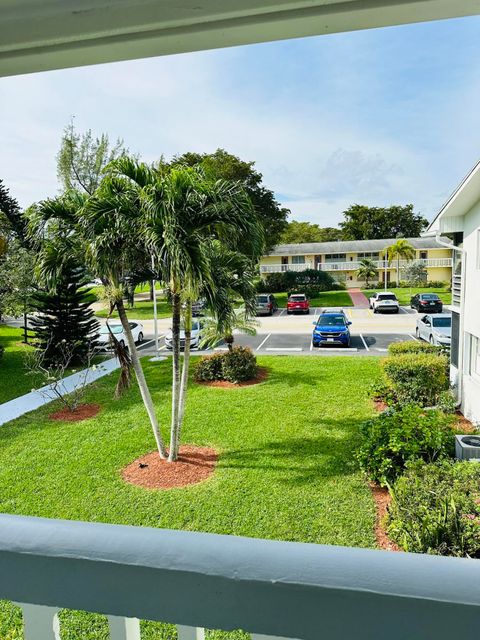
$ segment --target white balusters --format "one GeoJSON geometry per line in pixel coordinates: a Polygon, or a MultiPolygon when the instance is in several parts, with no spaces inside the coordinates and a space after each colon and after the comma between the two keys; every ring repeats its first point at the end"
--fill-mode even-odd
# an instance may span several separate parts
{"type": "Polygon", "coordinates": [[[110,636],[111,640],[140,640],[140,624],[138,618],[130,618],[114,616],[108,616],[108,619],[110,631],[110,636]]]}
{"type": "Polygon", "coordinates": [[[60,640],[60,629],[58,617],[58,609],[54,607],[50,607],[30,604],[19,603],[23,613],[24,629],[24,636],[25,640],[60,640]]]}
{"type": "Polygon", "coordinates": [[[205,640],[205,632],[204,628],[198,627],[193,627],[181,625],[177,625],[178,636],[178,640],[205,640]]]}

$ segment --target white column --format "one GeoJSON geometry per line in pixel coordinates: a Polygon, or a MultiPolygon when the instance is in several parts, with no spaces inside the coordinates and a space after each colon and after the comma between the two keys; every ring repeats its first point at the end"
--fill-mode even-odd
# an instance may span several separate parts
{"type": "Polygon", "coordinates": [[[23,613],[24,629],[24,636],[25,640],[60,640],[60,629],[58,617],[59,608],[38,605],[19,603],[23,613]]]}
{"type": "Polygon", "coordinates": [[[197,627],[193,627],[181,625],[177,625],[178,636],[178,640],[205,640],[205,632],[204,628],[197,627]]]}
{"type": "Polygon", "coordinates": [[[130,618],[115,616],[108,616],[108,620],[110,631],[110,636],[111,640],[140,640],[140,624],[138,618],[130,618]]]}

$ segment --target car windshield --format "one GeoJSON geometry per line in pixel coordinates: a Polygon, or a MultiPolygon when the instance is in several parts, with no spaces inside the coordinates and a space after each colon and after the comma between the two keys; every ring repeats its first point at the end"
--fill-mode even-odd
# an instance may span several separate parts
{"type": "MultiPolygon", "coordinates": [[[[110,325],[110,329],[113,334],[118,334],[122,333],[123,329],[121,325],[110,325]]],[[[110,333],[108,327],[105,325],[100,329],[99,334],[102,335],[108,334],[110,333]]]]}
{"type": "Polygon", "coordinates": [[[317,323],[318,326],[345,326],[346,322],[343,315],[321,315],[317,323]]]}
{"type": "Polygon", "coordinates": [[[268,301],[268,296],[266,295],[260,295],[262,296],[257,296],[257,303],[267,303],[268,301]]]}
{"type": "MultiPolygon", "coordinates": [[[[192,331],[198,331],[199,327],[199,322],[195,321],[192,321],[192,331]]],[[[181,331],[185,331],[185,327],[183,321],[180,325],[180,329],[181,331]]]]}
{"type": "Polygon", "coordinates": [[[435,300],[439,300],[439,296],[435,294],[422,294],[421,297],[422,300],[429,300],[433,301],[435,300]]]}
{"type": "Polygon", "coordinates": [[[396,300],[396,296],[393,294],[379,294],[379,299],[384,300],[396,300]]]}
{"type": "Polygon", "coordinates": [[[433,326],[439,328],[447,328],[451,327],[451,318],[443,317],[445,318],[433,318],[433,326]]]}
{"type": "Polygon", "coordinates": [[[294,295],[290,296],[290,301],[293,302],[300,302],[305,301],[306,298],[305,295],[294,295]]]}

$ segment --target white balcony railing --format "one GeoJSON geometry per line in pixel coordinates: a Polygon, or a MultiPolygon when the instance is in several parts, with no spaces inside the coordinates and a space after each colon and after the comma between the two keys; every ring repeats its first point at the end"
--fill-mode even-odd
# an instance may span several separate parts
{"type": "MultiPolygon", "coordinates": [[[[356,271],[362,266],[361,261],[353,261],[339,262],[326,262],[317,264],[317,268],[324,271],[335,271],[339,270],[350,271],[356,271]]],[[[421,263],[425,268],[438,267],[452,267],[452,258],[433,258],[431,259],[420,259],[411,261],[401,260],[399,264],[401,270],[414,262],[421,263]]],[[[380,260],[378,261],[373,261],[376,268],[380,270],[385,269],[385,265],[389,269],[396,270],[397,266],[397,262],[394,260],[390,263],[380,260]]]]}
{"type": "Polygon", "coordinates": [[[252,634],[252,640],[268,640],[274,637],[308,640],[401,640],[412,639],[433,640],[470,639],[477,636],[480,623],[480,562],[476,560],[284,542],[178,531],[0,515],[0,598],[20,603],[23,612],[25,640],[60,640],[63,632],[56,613],[62,608],[101,613],[108,616],[111,640],[140,640],[139,618],[177,624],[179,640],[203,640],[205,628],[228,631],[240,629],[252,634]]]}
{"type": "Polygon", "coordinates": [[[309,262],[302,264],[274,264],[260,265],[260,273],[277,273],[290,271],[301,272],[312,268],[312,264],[309,262]]]}
{"type": "Polygon", "coordinates": [[[462,279],[461,275],[456,274],[452,276],[452,304],[457,307],[460,307],[461,303],[462,279]]]}

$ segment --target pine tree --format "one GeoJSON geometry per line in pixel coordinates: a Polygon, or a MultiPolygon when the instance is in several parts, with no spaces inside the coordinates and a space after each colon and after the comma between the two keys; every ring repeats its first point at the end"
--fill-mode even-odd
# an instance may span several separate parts
{"type": "Polygon", "coordinates": [[[94,345],[99,325],[90,307],[91,301],[89,291],[85,289],[86,281],[83,269],[68,263],[52,289],[37,291],[33,297],[33,304],[38,314],[31,322],[38,348],[45,351],[47,362],[58,363],[68,352],[72,357],[71,364],[81,364],[86,362],[94,345]]]}

